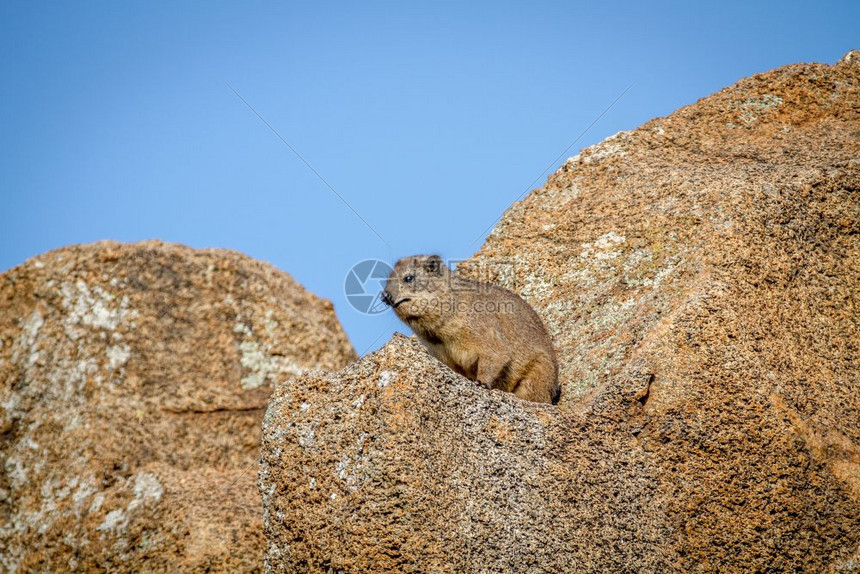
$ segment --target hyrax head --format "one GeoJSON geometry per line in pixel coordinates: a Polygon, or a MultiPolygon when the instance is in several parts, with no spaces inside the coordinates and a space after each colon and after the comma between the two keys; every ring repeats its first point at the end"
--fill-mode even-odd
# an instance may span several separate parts
{"type": "Polygon", "coordinates": [[[381,295],[383,302],[390,306],[401,319],[405,319],[409,317],[418,317],[431,311],[434,307],[438,307],[443,293],[447,286],[449,270],[439,255],[417,255],[400,259],[395,265],[388,278],[386,286],[381,295]]]}

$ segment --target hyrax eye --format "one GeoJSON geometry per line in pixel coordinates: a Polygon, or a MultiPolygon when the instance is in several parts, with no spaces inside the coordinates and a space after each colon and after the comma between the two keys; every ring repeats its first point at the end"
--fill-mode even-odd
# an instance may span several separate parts
{"type": "Polygon", "coordinates": [[[414,279],[414,275],[405,275],[403,279],[404,283],[411,283],[414,279]]]}

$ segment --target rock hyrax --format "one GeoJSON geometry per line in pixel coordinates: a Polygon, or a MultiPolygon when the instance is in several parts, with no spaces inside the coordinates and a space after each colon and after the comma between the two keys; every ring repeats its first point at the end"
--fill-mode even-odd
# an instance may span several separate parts
{"type": "Polygon", "coordinates": [[[490,388],[511,392],[525,400],[556,404],[560,397],[557,360],[548,333],[535,311],[518,295],[500,287],[463,278],[451,272],[438,255],[419,255],[400,259],[392,270],[382,295],[383,301],[392,307],[399,318],[409,325],[431,354],[455,371],[490,388]]]}

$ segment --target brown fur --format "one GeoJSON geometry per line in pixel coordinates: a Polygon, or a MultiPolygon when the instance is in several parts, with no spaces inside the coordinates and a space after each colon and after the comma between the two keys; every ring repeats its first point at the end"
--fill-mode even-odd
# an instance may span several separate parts
{"type": "Polygon", "coordinates": [[[490,388],[511,392],[525,400],[556,404],[560,394],[557,359],[547,332],[536,312],[518,295],[500,287],[460,277],[450,271],[438,255],[418,255],[404,258],[398,261],[388,279],[382,298],[392,307],[399,318],[409,325],[431,354],[457,372],[490,388]]]}

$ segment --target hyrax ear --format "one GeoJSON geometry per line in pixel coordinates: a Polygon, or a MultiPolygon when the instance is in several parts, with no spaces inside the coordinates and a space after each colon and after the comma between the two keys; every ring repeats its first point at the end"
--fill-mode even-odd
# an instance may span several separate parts
{"type": "Polygon", "coordinates": [[[428,257],[424,264],[424,268],[429,274],[442,275],[442,258],[438,255],[432,255],[428,257]]]}

